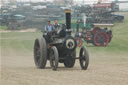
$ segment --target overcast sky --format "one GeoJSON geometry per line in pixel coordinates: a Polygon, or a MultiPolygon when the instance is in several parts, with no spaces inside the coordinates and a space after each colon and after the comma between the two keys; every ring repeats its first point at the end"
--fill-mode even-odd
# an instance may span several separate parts
{"type": "MultiPolygon", "coordinates": [[[[45,1],[54,1],[52,0],[16,0],[19,1],[28,1],[26,2],[30,1],[34,2],[45,1]]],[[[121,3],[123,4],[119,4],[121,9],[125,8],[126,9],[127,8],[128,10],[128,3],[121,3]]],[[[84,3],[90,3],[90,1],[99,1],[97,0],[84,0],[86,2],[84,3]]],[[[75,2],[80,3],[83,1],[83,0],[74,0],[75,2]]],[[[114,0],[102,0],[105,1],[116,1],[114,0]]],[[[117,0],[120,1],[128,1],[128,0],[117,0]]],[[[5,1],[9,1],[7,0],[3,0],[3,1],[7,2],[5,1]]],[[[0,0],[0,4],[1,2],[2,0],[0,0]]],[[[12,0],[12,1],[13,1],[14,0],[12,0]]]]}
{"type": "MultiPolygon", "coordinates": [[[[15,0],[18,1],[28,1],[26,2],[31,1],[35,2],[42,1],[54,1],[52,0],[15,0]]],[[[88,1],[99,1],[97,0],[84,0],[85,2],[88,1]]],[[[116,1],[114,0],[101,0],[104,1],[116,1]]],[[[117,0],[120,1],[128,1],[128,0],[117,0]]],[[[82,0],[73,0],[76,1],[84,1],[82,0]]],[[[4,1],[9,1],[7,0],[3,0],[4,1]]],[[[14,0],[10,0],[12,1],[14,0]]],[[[1,0],[0,1],[3,1],[1,0]]]]}

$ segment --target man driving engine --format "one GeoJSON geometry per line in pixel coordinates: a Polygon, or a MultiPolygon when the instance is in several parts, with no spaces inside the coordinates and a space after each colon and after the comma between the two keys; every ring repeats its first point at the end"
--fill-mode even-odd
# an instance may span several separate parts
{"type": "Polygon", "coordinates": [[[48,25],[46,27],[45,25],[45,30],[48,32],[52,32],[54,29],[54,27],[52,26],[50,21],[48,21],[48,25]]]}
{"type": "Polygon", "coordinates": [[[54,27],[49,20],[47,26],[45,26],[45,30],[47,34],[47,36],[45,36],[46,40],[46,41],[51,42],[53,39],[53,37],[52,37],[54,33],[54,27]]]}

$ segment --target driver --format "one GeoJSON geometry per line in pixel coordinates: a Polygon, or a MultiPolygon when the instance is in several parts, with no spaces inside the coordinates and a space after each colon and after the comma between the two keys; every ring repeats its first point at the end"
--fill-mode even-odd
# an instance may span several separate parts
{"type": "Polygon", "coordinates": [[[47,32],[46,41],[51,42],[53,39],[53,37],[52,37],[54,33],[54,27],[51,23],[49,20],[47,26],[45,26],[45,31],[47,32]]]}
{"type": "Polygon", "coordinates": [[[48,25],[46,27],[45,25],[45,30],[47,30],[47,32],[51,32],[55,29],[54,28],[50,21],[48,21],[48,25]]]}

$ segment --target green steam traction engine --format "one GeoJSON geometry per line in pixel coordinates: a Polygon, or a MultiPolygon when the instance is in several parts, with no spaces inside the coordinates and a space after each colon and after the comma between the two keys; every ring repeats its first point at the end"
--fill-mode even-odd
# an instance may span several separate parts
{"type": "Polygon", "coordinates": [[[76,57],[76,51],[77,43],[74,37],[71,36],[71,10],[67,10],[65,11],[66,13],[66,25],[62,25],[64,26],[58,30],[55,30],[49,35],[48,31],[44,31],[43,36],[44,37],[38,38],[36,39],[34,45],[34,59],[36,67],[41,68],[39,69],[44,68],[45,68],[47,61],[48,60],[50,61],[50,65],[53,70],[57,70],[58,66],[58,63],[63,63],[65,67],[70,68],[72,68],[73,67],[75,63],[75,59],[79,59],[81,68],[84,70],[86,70],[88,68],[89,60],[89,56],[87,48],[84,46],[83,45],[80,49],[79,57],[76,57]]]}

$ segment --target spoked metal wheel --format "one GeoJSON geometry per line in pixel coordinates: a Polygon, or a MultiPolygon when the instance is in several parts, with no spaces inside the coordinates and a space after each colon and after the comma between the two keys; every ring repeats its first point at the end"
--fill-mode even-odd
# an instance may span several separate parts
{"type": "Polygon", "coordinates": [[[86,70],[88,67],[89,61],[89,57],[87,49],[85,46],[82,46],[80,50],[79,59],[81,68],[84,70],[86,70]]]}
{"type": "Polygon", "coordinates": [[[38,68],[45,68],[47,60],[47,48],[46,43],[44,38],[39,38],[41,39],[37,39],[35,40],[34,49],[34,59],[35,63],[38,68]]]}
{"type": "Polygon", "coordinates": [[[50,64],[52,68],[52,69],[56,71],[58,67],[58,60],[59,62],[58,51],[57,49],[54,45],[52,48],[51,46],[50,55],[50,64]]]}
{"type": "Polygon", "coordinates": [[[106,32],[98,32],[100,33],[96,33],[94,36],[94,43],[92,43],[96,46],[107,46],[107,45],[109,42],[109,37],[106,32]]]}

